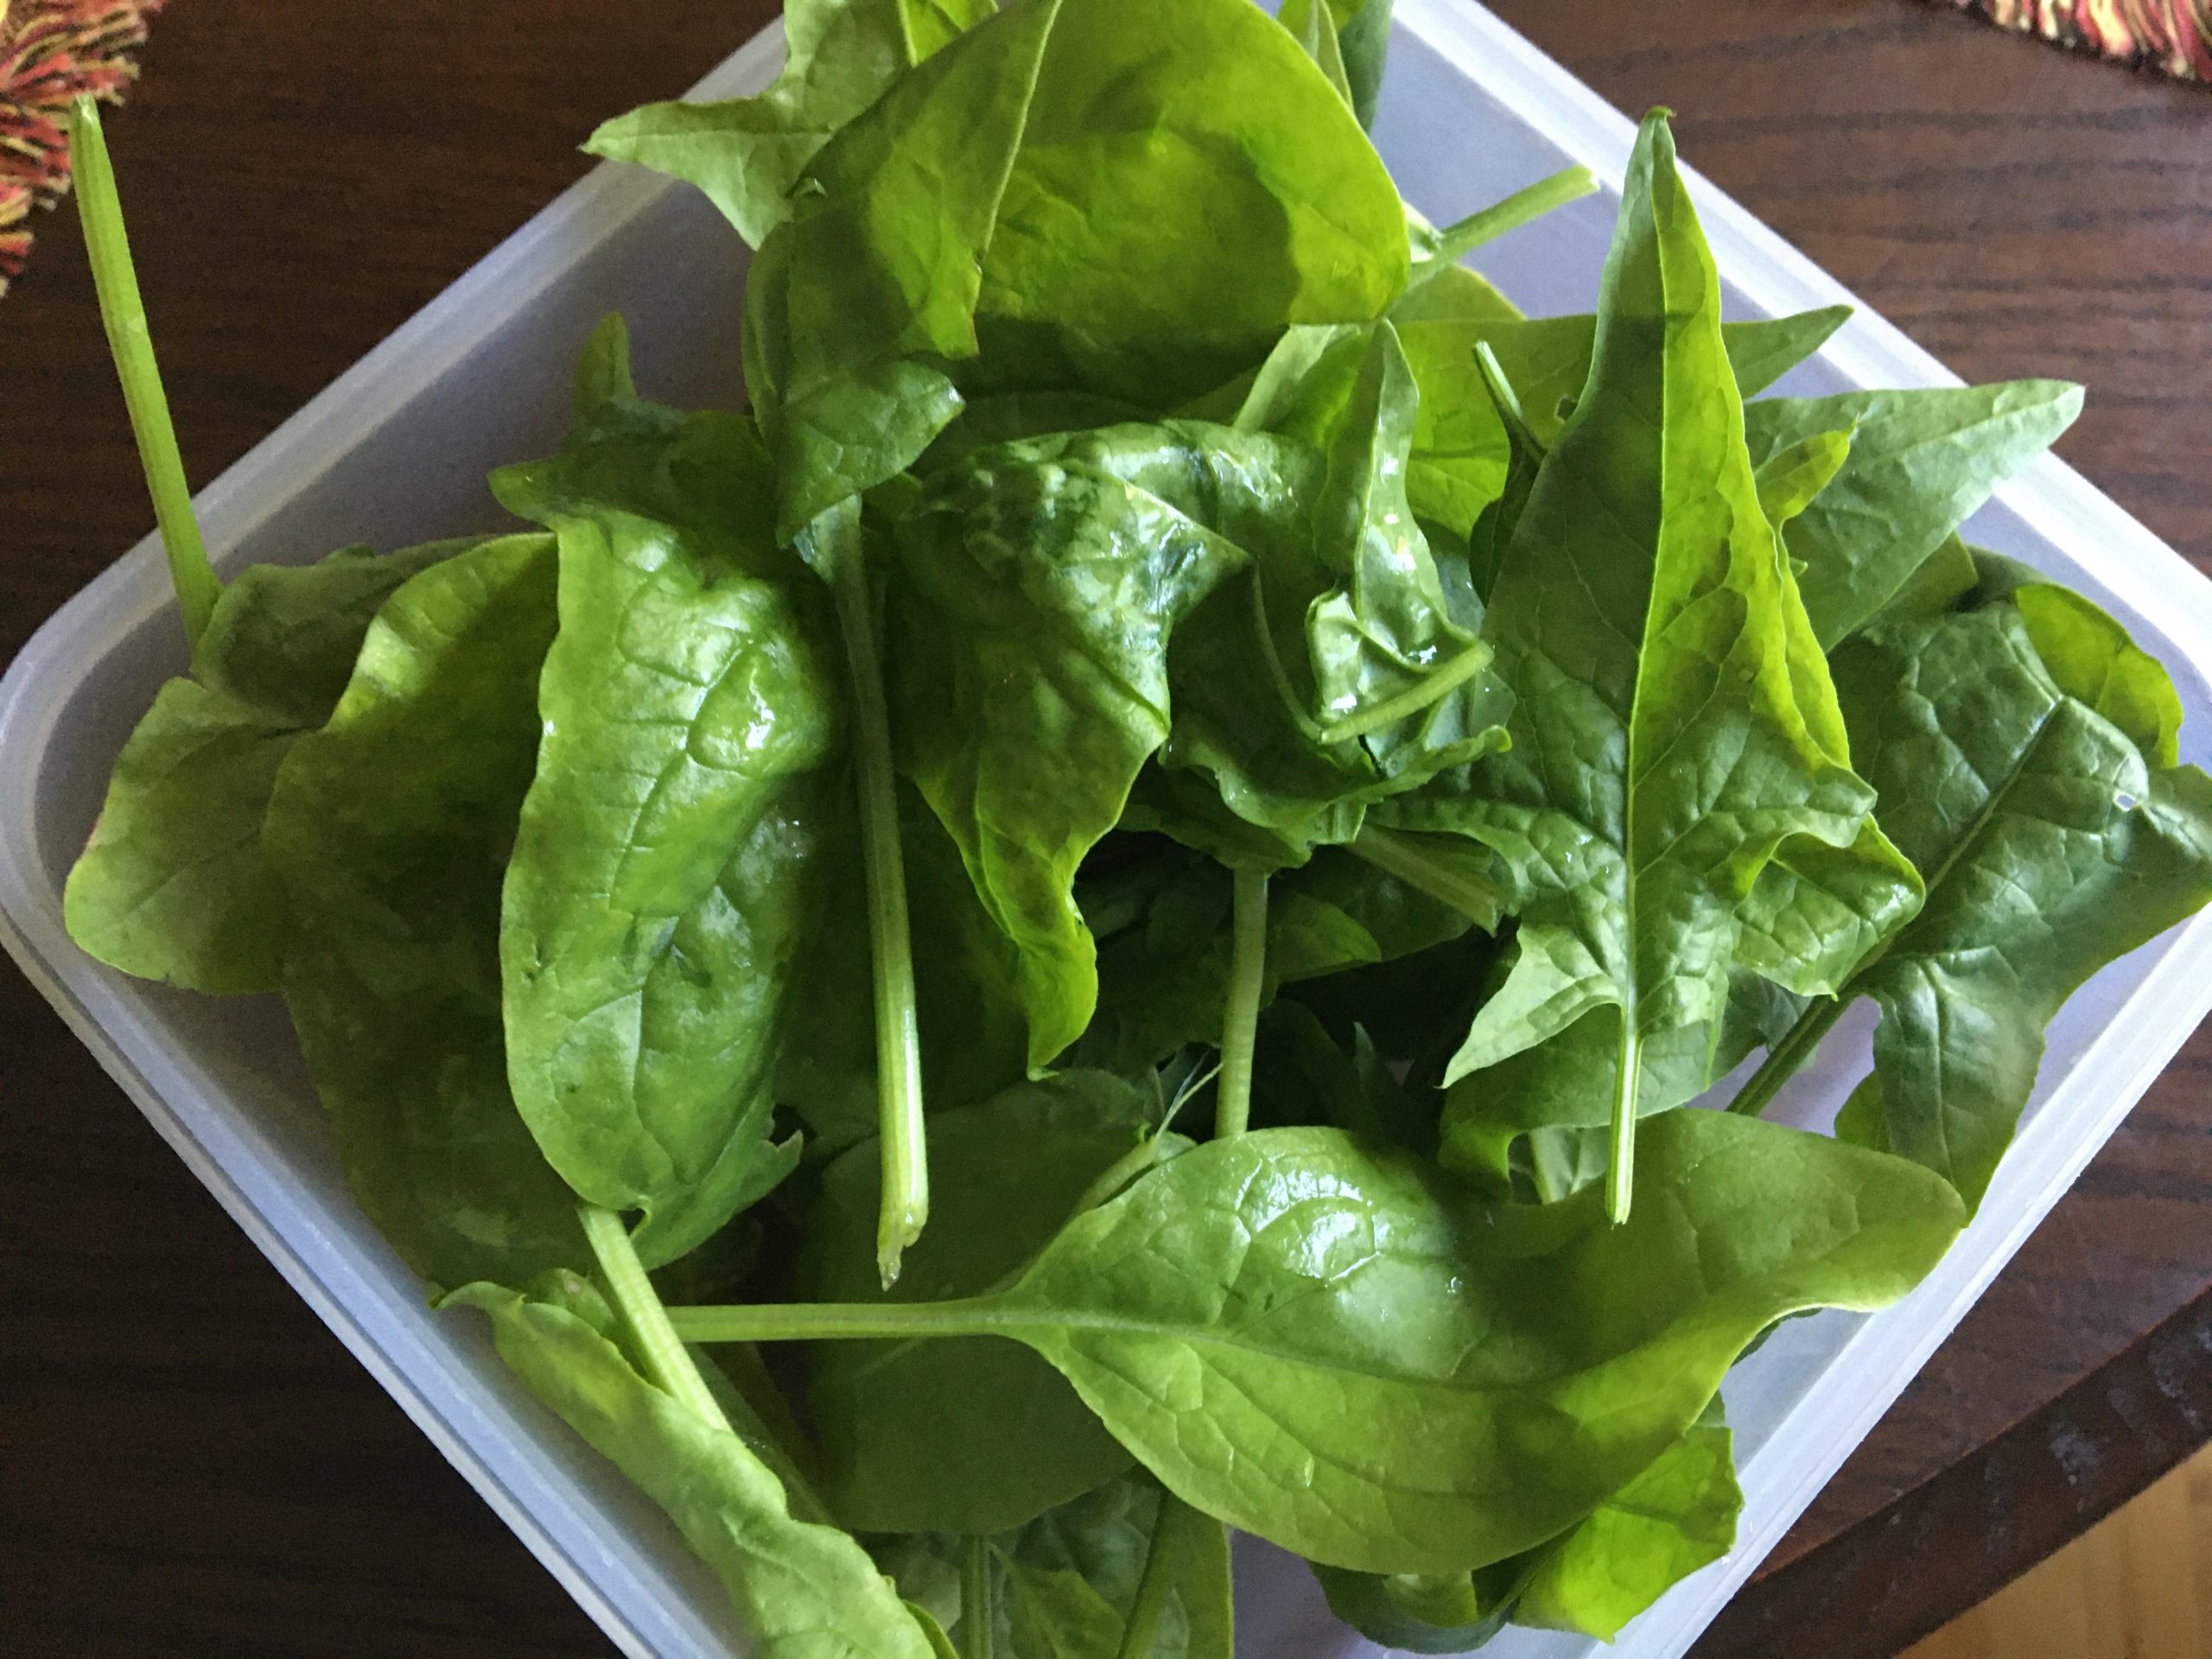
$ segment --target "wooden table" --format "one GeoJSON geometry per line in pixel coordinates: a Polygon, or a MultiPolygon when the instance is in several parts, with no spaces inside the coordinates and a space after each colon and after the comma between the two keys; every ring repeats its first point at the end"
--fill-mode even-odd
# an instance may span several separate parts
{"type": "MultiPolygon", "coordinates": [[[[0,969],[0,1427],[7,1544],[0,1648],[54,1656],[605,1656],[610,1647],[281,1282],[13,970],[0,969]]],[[[1506,1],[1498,9],[1621,106],[1675,105],[1683,151],[1710,175],[1971,379],[2065,374],[2094,387],[2064,454],[2188,556],[2212,564],[2212,96],[2062,56],[1906,0],[1506,1]]],[[[581,173],[575,146],[599,117],[683,87],[766,20],[767,0],[184,0],[158,22],[141,92],[110,127],[184,448],[195,479],[212,478],[581,173]]],[[[1698,1650],[1707,1656],[1890,1654],[2050,1551],[2207,1439],[2212,1408],[2212,1028],[2202,1032],[1698,1650]]],[[[73,220],[47,219],[31,272],[0,308],[0,658],[149,524],[73,220]]]]}

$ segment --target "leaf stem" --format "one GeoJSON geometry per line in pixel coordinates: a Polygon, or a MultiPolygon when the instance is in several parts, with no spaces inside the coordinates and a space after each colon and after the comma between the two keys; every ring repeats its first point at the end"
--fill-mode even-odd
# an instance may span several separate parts
{"type": "Polygon", "coordinates": [[[70,136],[79,208],[105,330],[117,369],[189,645],[196,648],[221,592],[193,511],[189,489],[152,344],[122,214],[119,197],[98,109],[90,96],[79,96],[71,107],[70,136]]]}
{"type": "Polygon", "coordinates": [[[1800,1070],[1830,1029],[1834,1026],[1852,999],[1840,995],[1817,1001],[1802,1014],[1779,1042],[1770,1047],[1764,1060],[1728,1105],[1729,1112],[1750,1116],[1761,1114],[1783,1086],[1800,1070]]]}
{"type": "Polygon", "coordinates": [[[988,1539],[982,1535],[970,1535],[964,1540],[962,1568],[962,1659],[994,1659],[995,1620],[988,1539]]]}
{"type": "Polygon", "coordinates": [[[1485,931],[1496,929],[1503,904],[1503,894],[1471,874],[1448,868],[1427,854],[1420,845],[1418,836],[1369,824],[1363,826],[1346,850],[1428,897],[1463,914],[1485,931]]]}
{"type": "Polygon", "coordinates": [[[1034,1322],[1001,1311],[992,1300],[980,1297],[947,1302],[708,1305],[671,1307],[665,1311],[671,1331],[684,1341],[704,1343],[895,1339],[1010,1334],[1034,1322]]]}
{"type": "Polygon", "coordinates": [[[1217,1100],[1216,1135],[1224,1139],[1243,1132],[1249,1122],[1256,1025],[1264,988],[1268,914],[1268,875],[1240,868],[1234,872],[1232,954],[1221,1049],[1222,1059],[1217,1100]]]}
{"type": "Polygon", "coordinates": [[[1116,1659],[1151,1659],[1168,1597],[1174,1587],[1174,1573],[1186,1544],[1192,1542],[1193,1523],[1206,1524],[1207,1517],[1163,1488],[1147,1549],[1146,1561],[1116,1659]]]}
{"type": "Polygon", "coordinates": [[[1588,168],[1578,165],[1566,168],[1436,232],[1433,253],[1415,272],[1413,286],[1418,285],[1447,266],[1455,264],[1472,250],[1597,190],[1597,179],[1588,168]]]}
{"type": "Polygon", "coordinates": [[[635,1344],[650,1380],[716,1427],[728,1429],[729,1424],[671,1322],[669,1313],[652,1287],[620,1217],[613,1211],[588,1203],[578,1206],[583,1230],[598,1262],[604,1284],[635,1344]]]}
{"type": "Polygon", "coordinates": [[[871,932],[879,1097],[881,1195],[877,1244],[879,1273],[887,1290],[899,1277],[904,1250],[922,1235],[930,1209],[917,999],[889,723],[856,498],[849,498],[802,531],[802,554],[830,580],[845,643],[851,684],[856,781],[871,932]]]}
{"type": "Polygon", "coordinates": [[[1319,726],[1316,735],[1322,743],[1333,744],[1365,736],[1429,708],[1490,665],[1495,655],[1491,646],[1479,640],[1471,643],[1443,664],[1429,671],[1411,686],[1389,696],[1357,707],[1339,719],[1319,726]]]}
{"type": "Polygon", "coordinates": [[[1606,1182],[1606,1207],[1609,1219],[1616,1225],[1625,1223],[1630,1216],[1633,1194],[1634,1159],[1640,1077],[1640,1042],[1632,1010],[1625,1006],[1621,1009],[1623,1027],[1618,1069],[1617,1095],[1612,1115],[1611,1154],[1606,1182]]]}

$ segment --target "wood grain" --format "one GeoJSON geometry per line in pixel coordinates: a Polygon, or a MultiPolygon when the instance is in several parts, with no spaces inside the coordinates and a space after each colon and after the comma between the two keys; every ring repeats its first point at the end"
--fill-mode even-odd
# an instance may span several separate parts
{"type": "MultiPolygon", "coordinates": [[[[230,1225],[19,976],[0,969],[0,1314],[11,1347],[0,1373],[0,1491],[8,1527],[0,1649],[71,1656],[605,1655],[607,1645],[230,1225]]],[[[2212,568],[2212,96],[2071,59],[1903,0],[1508,1],[1497,9],[1625,109],[1669,102],[1694,163],[1969,378],[2072,374],[2094,390],[2066,454],[2199,564],[2212,568]]],[[[340,0],[194,1],[162,17],[133,105],[110,124],[156,332],[193,476],[211,479],[580,173],[575,145],[600,116],[686,86],[767,19],[766,0],[391,0],[370,12],[340,0]]],[[[2211,1312],[2212,1035],[2202,1033],[1709,1637],[1704,1655],[1894,1653],[2147,1484],[2205,1437],[2203,1411],[2146,1334],[2211,1312]],[[1856,1602],[1828,1592],[1848,1569],[1856,1602]]],[[[32,269],[0,311],[0,658],[150,524],[73,225],[47,220],[32,269]]]]}

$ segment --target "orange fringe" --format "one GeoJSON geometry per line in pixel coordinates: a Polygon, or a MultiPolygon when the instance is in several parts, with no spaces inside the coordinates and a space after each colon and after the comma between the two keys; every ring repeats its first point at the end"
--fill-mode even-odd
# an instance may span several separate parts
{"type": "Polygon", "coordinates": [[[149,17],[163,8],[163,0],[0,0],[0,296],[23,268],[33,238],[28,222],[33,208],[53,207],[69,188],[67,123],[68,105],[80,92],[117,103],[137,73],[129,54],[145,41],[149,17]]]}
{"type": "Polygon", "coordinates": [[[2004,27],[2139,67],[2154,67],[2186,80],[2212,81],[2212,0],[1954,0],[1957,3],[2004,27]]]}

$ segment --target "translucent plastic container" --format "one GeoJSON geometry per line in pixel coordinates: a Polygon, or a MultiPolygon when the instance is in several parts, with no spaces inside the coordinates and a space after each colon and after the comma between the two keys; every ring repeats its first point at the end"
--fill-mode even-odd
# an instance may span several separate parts
{"type": "MultiPolygon", "coordinates": [[[[44,626],[0,681],[0,935],[18,963],[271,1261],[626,1653],[690,1658],[745,1651],[719,1590],[654,1509],[524,1394],[496,1361],[478,1318],[437,1315],[353,1204],[276,1001],[220,1001],[173,993],[110,973],[73,948],[63,930],[60,894],[124,737],[184,654],[161,556],[149,537],[44,626]]],[[[224,563],[308,560],[349,541],[392,545],[503,522],[482,483],[488,468],[546,451],[566,420],[566,375],[594,321],[611,308],[630,317],[641,387],[671,403],[735,404],[742,249],[702,200],[639,171],[607,167],[581,181],[207,489],[199,505],[224,563]]],[[[2059,1017],[2028,1120],[1974,1224],[1929,1281],[1902,1306],[1871,1319],[1830,1314],[1789,1325],[1727,1383],[1747,1501],[1737,1551],[1680,1586],[1624,1635],[1614,1651],[1648,1659],[1680,1655],[1857,1443],[2103,1141],[2212,1003],[2212,915],[2205,915],[2107,969],[2059,1017]]],[[[1467,0],[1397,0],[1398,33],[1376,137],[1411,200],[1440,223],[1577,160],[1616,186],[1633,137],[1630,121],[1467,0]]],[[[1999,494],[1970,532],[2096,596],[2175,672],[2188,712],[2184,757],[2203,764],[2212,727],[2212,585],[2063,464],[2047,459],[1999,494]]],[[[1616,199],[1611,189],[1485,249],[1484,269],[1534,315],[1591,306],[1616,199]]],[[[1850,296],[1715,189],[1693,181],[1736,315],[1781,315],[1850,296]]],[[[1255,1659],[1375,1654],[1332,1624],[1302,1567],[1249,1541],[1240,1554],[1241,1653],[1255,1659]]],[[[1942,366],[1865,308],[1783,391],[1955,384],[1942,366]]],[[[1871,1014],[1862,1007],[1776,1109],[1796,1122],[1822,1124],[1866,1065],[1871,1014]]],[[[724,97],[766,86],[781,55],[774,31],[741,49],[698,92],[724,97]]],[[[1515,1632],[1491,1650],[1516,1659],[1596,1651],[1578,1639],[1515,1632]]]]}

